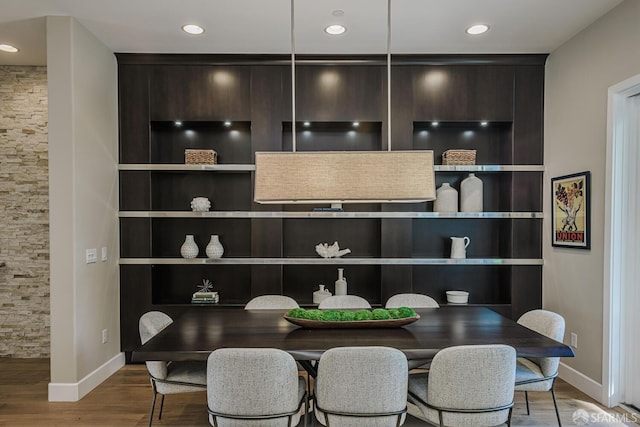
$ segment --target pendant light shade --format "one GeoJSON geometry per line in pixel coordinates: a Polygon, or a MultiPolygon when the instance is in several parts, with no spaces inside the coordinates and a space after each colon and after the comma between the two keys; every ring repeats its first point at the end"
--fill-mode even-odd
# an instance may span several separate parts
{"type": "Polygon", "coordinates": [[[291,204],[296,203],[399,203],[421,202],[435,199],[435,189],[432,151],[328,151],[324,152],[256,152],[256,169],[254,198],[257,203],[291,204]]]}

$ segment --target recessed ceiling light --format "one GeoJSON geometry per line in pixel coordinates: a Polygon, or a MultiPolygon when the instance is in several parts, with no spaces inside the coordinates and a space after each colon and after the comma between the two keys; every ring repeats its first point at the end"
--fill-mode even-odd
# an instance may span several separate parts
{"type": "Polygon", "coordinates": [[[484,127],[488,126],[489,122],[487,121],[481,121],[480,124],[480,126],[484,127]]]}
{"type": "Polygon", "coordinates": [[[342,34],[347,30],[344,26],[336,24],[337,25],[331,25],[325,28],[325,32],[332,35],[338,35],[342,34]]]}
{"type": "Polygon", "coordinates": [[[183,122],[182,124],[182,121],[176,120],[178,121],[174,121],[175,126],[179,127],[182,126],[183,122]]]}
{"type": "Polygon", "coordinates": [[[15,53],[19,50],[15,47],[11,45],[7,44],[0,44],[0,50],[11,53],[15,53]]]}
{"type": "Polygon", "coordinates": [[[232,121],[227,121],[229,120],[225,121],[224,122],[224,126],[226,127],[230,127],[232,123],[230,122],[232,121]]]}
{"type": "Polygon", "coordinates": [[[431,121],[431,126],[433,127],[437,127],[439,126],[439,122],[437,121],[433,121],[432,123],[431,121]]]}
{"type": "Polygon", "coordinates": [[[204,28],[203,28],[198,25],[194,24],[186,24],[182,26],[182,30],[187,33],[195,35],[198,35],[204,33],[204,28]]]}
{"type": "Polygon", "coordinates": [[[309,121],[305,121],[304,123],[303,121],[303,126],[308,127],[310,126],[310,122],[309,121]]]}
{"type": "Polygon", "coordinates": [[[489,26],[484,24],[476,24],[466,29],[466,33],[472,35],[477,35],[482,34],[488,31],[489,30],[489,26]]]}
{"type": "Polygon", "coordinates": [[[357,121],[355,121],[352,123],[353,127],[357,127],[361,124],[357,121]]]}

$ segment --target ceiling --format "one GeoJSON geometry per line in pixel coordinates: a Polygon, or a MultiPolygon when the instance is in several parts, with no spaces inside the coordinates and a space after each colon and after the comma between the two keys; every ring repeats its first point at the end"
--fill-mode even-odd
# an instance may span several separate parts
{"type": "MultiPolygon", "coordinates": [[[[9,43],[21,49],[16,55],[0,51],[0,65],[46,65],[46,15],[72,16],[114,52],[179,53],[291,53],[290,17],[292,12],[289,0],[0,0],[0,44],[9,43]],[[180,28],[184,23],[197,23],[206,29],[204,35],[196,36],[185,34],[180,28]]],[[[619,4],[623,0],[391,0],[391,53],[547,53],[551,52],[619,4]],[[464,29],[473,23],[487,23],[491,29],[483,35],[472,37],[465,34],[464,29]]],[[[387,0],[294,0],[296,53],[327,54],[377,54],[387,52],[387,0]],[[339,23],[347,27],[347,32],[339,36],[328,36],[323,30],[328,24],[339,23]],[[337,9],[344,12],[338,17],[332,15],[337,9]]]]}

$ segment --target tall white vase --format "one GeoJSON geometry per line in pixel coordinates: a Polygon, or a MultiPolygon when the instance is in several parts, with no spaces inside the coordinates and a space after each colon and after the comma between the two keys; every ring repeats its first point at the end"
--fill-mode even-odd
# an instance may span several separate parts
{"type": "Polygon", "coordinates": [[[451,187],[449,183],[443,183],[436,191],[436,199],[434,203],[434,212],[453,213],[458,212],[458,193],[455,188],[451,187]]]}
{"type": "Polygon", "coordinates": [[[199,252],[199,249],[197,245],[194,240],[194,235],[186,235],[185,240],[181,247],[180,252],[183,258],[187,258],[188,259],[192,258],[196,258],[199,252]]]}
{"type": "Polygon", "coordinates": [[[224,249],[219,239],[219,235],[211,235],[211,239],[209,243],[206,248],[206,253],[208,258],[216,259],[221,258],[224,252],[224,249]]]}
{"type": "Polygon", "coordinates": [[[474,173],[470,173],[468,177],[461,182],[460,199],[460,208],[461,212],[483,212],[483,184],[482,180],[476,177],[474,173]]]}
{"type": "Polygon", "coordinates": [[[335,295],[347,295],[347,284],[346,277],[344,277],[343,272],[344,268],[338,268],[338,278],[335,282],[335,295]]]}

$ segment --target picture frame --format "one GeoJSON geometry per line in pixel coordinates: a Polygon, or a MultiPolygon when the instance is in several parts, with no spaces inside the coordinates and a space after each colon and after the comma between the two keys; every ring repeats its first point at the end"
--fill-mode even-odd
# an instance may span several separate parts
{"type": "Polygon", "coordinates": [[[590,249],[590,243],[591,239],[590,232],[590,171],[587,171],[551,178],[551,206],[552,246],[581,249],[590,249]]]}

